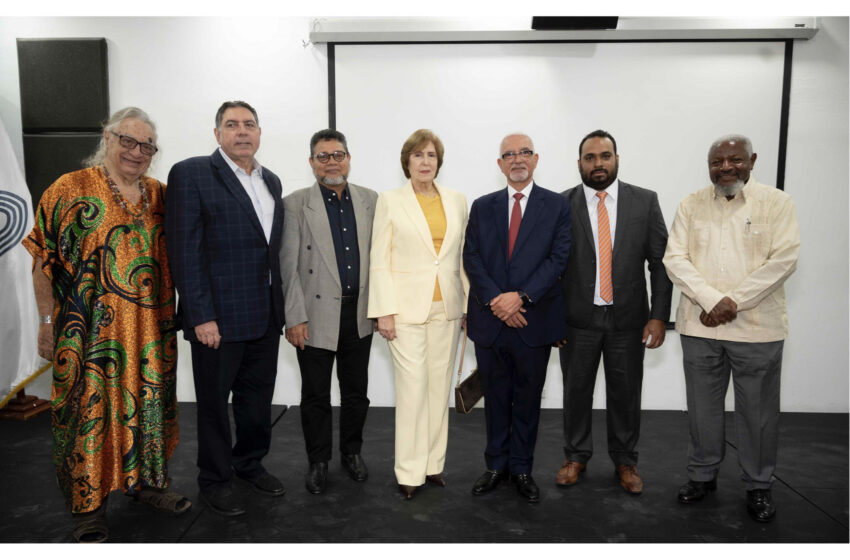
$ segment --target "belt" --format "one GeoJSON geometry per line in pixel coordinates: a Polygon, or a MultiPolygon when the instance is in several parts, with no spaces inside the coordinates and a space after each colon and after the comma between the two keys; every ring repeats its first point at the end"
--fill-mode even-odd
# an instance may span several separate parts
{"type": "Polygon", "coordinates": [[[342,304],[358,302],[357,301],[358,299],[358,295],[342,295],[340,299],[342,304]]]}

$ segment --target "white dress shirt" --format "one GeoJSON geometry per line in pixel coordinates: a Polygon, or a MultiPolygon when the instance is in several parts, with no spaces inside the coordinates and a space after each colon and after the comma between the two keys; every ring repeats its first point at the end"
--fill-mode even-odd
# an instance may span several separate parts
{"type": "Polygon", "coordinates": [[[508,220],[509,228],[513,208],[515,200],[513,194],[520,193],[524,195],[520,200],[520,204],[521,212],[523,216],[527,205],[528,200],[534,184],[532,180],[521,192],[509,185],[507,186],[508,194],[508,220]]]}
{"type": "Polygon", "coordinates": [[[233,171],[251,200],[258,219],[263,229],[267,242],[270,242],[271,231],[274,217],[274,199],[262,176],[262,166],[254,159],[251,174],[247,173],[227,156],[227,154],[219,147],[219,152],[233,171]]]}
{"type": "MultiPolygon", "coordinates": [[[[599,261],[598,220],[598,211],[597,213],[599,199],[596,195],[598,191],[583,184],[583,188],[586,199],[588,212],[592,229],[597,262],[594,295],[594,305],[601,306],[610,305],[614,303],[613,297],[611,302],[606,302],[600,295],[599,261]]],[[[616,202],[618,197],[619,180],[615,179],[613,183],[604,190],[607,194],[604,202],[608,215],[610,231],[611,247],[613,251],[614,246],[617,216],[617,206],[616,202]]],[[[616,292],[612,295],[616,297],[616,292]]]]}

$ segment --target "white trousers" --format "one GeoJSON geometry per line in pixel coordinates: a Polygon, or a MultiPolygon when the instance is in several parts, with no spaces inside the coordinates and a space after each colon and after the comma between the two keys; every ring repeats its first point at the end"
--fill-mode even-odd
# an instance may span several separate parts
{"type": "Polygon", "coordinates": [[[395,324],[397,339],[388,342],[394,365],[395,395],[396,399],[395,462],[394,470],[399,484],[417,486],[424,484],[426,475],[442,473],[445,461],[448,431],[448,400],[460,331],[461,319],[447,321],[442,301],[433,302],[428,319],[424,324],[395,324]]]}

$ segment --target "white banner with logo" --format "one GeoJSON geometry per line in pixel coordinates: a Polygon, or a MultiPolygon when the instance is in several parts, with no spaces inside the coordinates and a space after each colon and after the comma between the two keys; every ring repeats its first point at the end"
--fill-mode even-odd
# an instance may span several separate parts
{"type": "MultiPolygon", "coordinates": [[[[37,355],[38,314],[32,281],[32,258],[20,242],[32,230],[34,218],[30,194],[4,124],[0,121],[0,402],[27,380],[46,362],[37,355]]],[[[49,399],[51,374],[47,372],[27,385],[27,393],[49,399]]]]}

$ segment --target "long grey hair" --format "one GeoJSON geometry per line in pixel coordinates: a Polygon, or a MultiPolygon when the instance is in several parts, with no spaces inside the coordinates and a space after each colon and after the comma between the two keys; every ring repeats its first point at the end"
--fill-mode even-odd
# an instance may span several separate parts
{"type": "MultiPolygon", "coordinates": [[[[110,132],[114,132],[123,120],[130,118],[135,118],[150,126],[153,132],[153,144],[157,145],[157,133],[155,125],[146,112],[136,107],[130,106],[117,111],[103,124],[103,131],[110,132]]],[[[105,138],[102,135],[96,151],[82,162],[85,167],[91,167],[103,164],[106,155],[107,147],[105,138]]],[[[159,154],[158,151],[155,156],[159,154]]]]}

